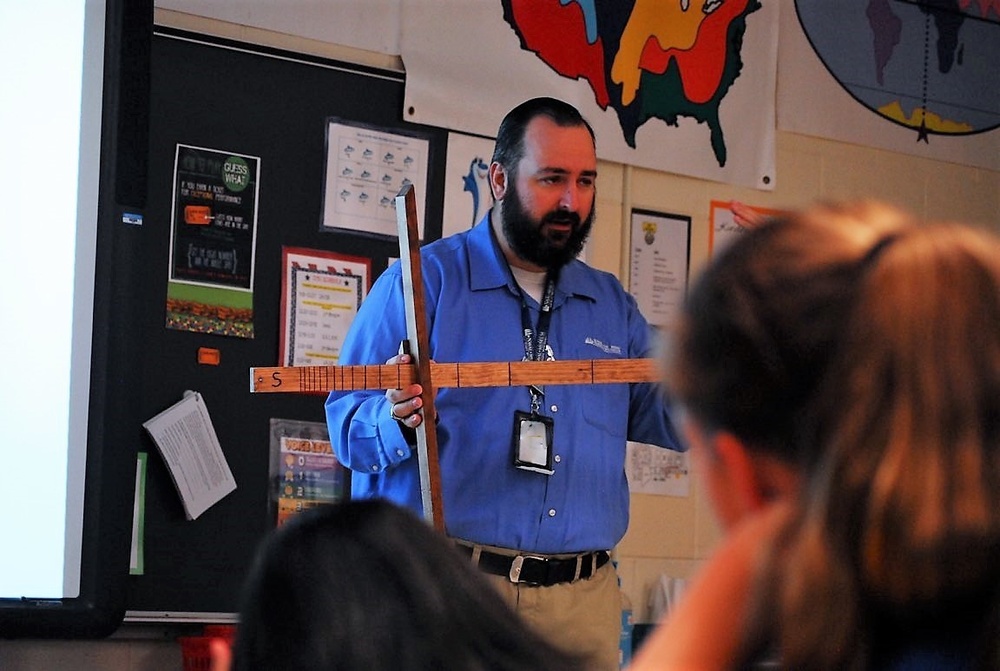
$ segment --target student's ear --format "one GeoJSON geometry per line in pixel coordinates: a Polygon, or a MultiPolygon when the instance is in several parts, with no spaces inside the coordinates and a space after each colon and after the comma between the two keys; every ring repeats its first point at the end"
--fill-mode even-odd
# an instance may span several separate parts
{"type": "Polygon", "coordinates": [[[748,449],[744,442],[727,432],[720,432],[715,435],[715,447],[720,459],[724,461],[739,500],[744,509],[751,512],[755,511],[775,500],[791,498],[797,494],[801,483],[801,477],[796,466],[777,456],[764,451],[748,449]]]}
{"type": "Polygon", "coordinates": [[[488,175],[491,189],[494,199],[498,201],[503,198],[507,190],[507,181],[508,177],[507,172],[503,166],[494,161],[490,165],[488,175]]]}
{"type": "Polygon", "coordinates": [[[748,450],[745,444],[731,433],[720,431],[715,434],[713,438],[715,452],[728,476],[729,483],[739,507],[745,512],[754,512],[764,505],[770,498],[770,486],[764,472],[763,464],[757,455],[748,450]]]}
{"type": "Polygon", "coordinates": [[[748,515],[758,510],[773,498],[770,467],[766,459],[748,449],[744,442],[731,433],[723,430],[706,431],[695,421],[689,418],[682,427],[692,447],[692,454],[699,468],[716,516],[725,529],[732,528],[748,515]]]}

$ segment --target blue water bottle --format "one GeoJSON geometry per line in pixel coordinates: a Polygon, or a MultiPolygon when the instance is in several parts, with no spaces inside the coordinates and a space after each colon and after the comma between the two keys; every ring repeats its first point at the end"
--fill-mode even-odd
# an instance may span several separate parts
{"type": "Polygon", "coordinates": [[[621,588],[621,580],[619,575],[618,582],[621,598],[621,622],[619,656],[619,669],[624,669],[631,663],[633,644],[633,613],[631,601],[627,594],[621,588]]]}

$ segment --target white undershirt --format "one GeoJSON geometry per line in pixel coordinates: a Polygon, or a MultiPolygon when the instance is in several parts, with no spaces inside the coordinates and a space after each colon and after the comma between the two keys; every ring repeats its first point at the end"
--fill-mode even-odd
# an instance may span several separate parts
{"type": "Polygon", "coordinates": [[[546,271],[532,271],[524,269],[511,265],[511,271],[516,281],[523,291],[540,303],[545,281],[546,271]]]}

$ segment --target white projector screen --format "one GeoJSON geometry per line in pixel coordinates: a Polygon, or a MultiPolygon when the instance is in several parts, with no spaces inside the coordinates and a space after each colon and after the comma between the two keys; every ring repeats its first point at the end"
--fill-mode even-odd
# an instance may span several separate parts
{"type": "Polygon", "coordinates": [[[7,92],[0,100],[0,199],[5,211],[0,258],[0,311],[5,325],[0,330],[0,352],[5,353],[5,390],[0,409],[0,533],[8,550],[0,553],[0,598],[71,598],[79,595],[84,487],[89,397],[101,126],[105,2],[34,0],[0,3],[0,78],[7,92]]]}

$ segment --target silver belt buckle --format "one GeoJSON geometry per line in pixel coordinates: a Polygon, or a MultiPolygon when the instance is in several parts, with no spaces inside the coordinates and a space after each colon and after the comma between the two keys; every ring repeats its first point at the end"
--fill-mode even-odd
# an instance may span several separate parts
{"type": "Polygon", "coordinates": [[[513,583],[521,583],[520,575],[525,559],[532,559],[544,561],[544,557],[532,555],[516,555],[513,559],[508,576],[509,580],[513,583]]]}

